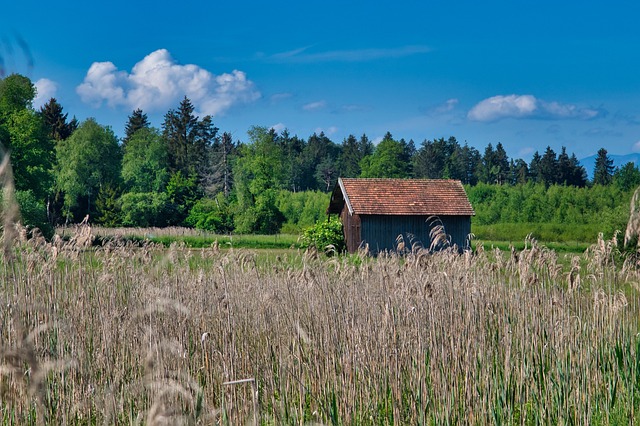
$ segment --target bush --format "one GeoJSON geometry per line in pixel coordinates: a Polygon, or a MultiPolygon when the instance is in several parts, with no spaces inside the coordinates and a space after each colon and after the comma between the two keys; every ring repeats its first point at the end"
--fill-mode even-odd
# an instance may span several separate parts
{"type": "Polygon", "coordinates": [[[226,200],[220,193],[215,199],[210,199],[206,198],[198,200],[190,211],[185,221],[187,225],[192,226],[197,229],[223,234],[233,231],[233,218],[226,200]]]}
{"type": "Polygon", "coordinates": [[[50,239],[54,233],[54,229],[48,221],[46,207],[42,202],[38,201],[31,190],[15,192],[15,197],[20,209],[22,224],[30,229],[34,228],[38,228],[46,239],[50,239]]]}
{"type": "Polygon", "coordinates": [[[162,227],[167,226],[174,212],[173,205],[170,201],[167,193],[137,193],[131,192],[123,195],[120,199],[120,203],[122,218],[122,222],[124,226],[140,227],[147,227],[151,226],[162,227]]]}
{"type": "Polygon", "coordinates": [[[331,216],[329,220],[323,220],[319,221],[312,227],[306,229],[302,234],[302,248],[313,247],[330,255],[334,252],[341,253],[345,250],[346,246],[344,238],[342,223],[338,216],[331,216]]]}

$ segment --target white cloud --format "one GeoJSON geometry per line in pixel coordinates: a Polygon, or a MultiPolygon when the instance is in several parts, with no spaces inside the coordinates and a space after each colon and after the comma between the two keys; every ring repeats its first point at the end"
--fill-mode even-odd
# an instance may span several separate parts
{"type": "Polygon", "coordinates": [[[349,104],[347,105],[343,105],[341,108],[342,111],[347,112],[352,112],[367,111],[371,109],[371,107],[363,105],[353,104],[349,104]]]}
{"type": "Polygon", "coordinates": [[[323,109],[327,106],[326,101],[322,100],[320,101],[313,102],[303,105],[302,108],[303,110],[308,111],[315,111],[323,109]]]}
{"type": "Polygon", "coordinates": [[[409,45],[393,48],[372,48],[352,50],[341,50],[318,52],[314,53],[310,52],[311,46],[304,47],[289,51],[275,54],[270,57],[271,60],[286,62],[301,62],[305,63],[324,62],[360,62],[384,59],[392,59],[427,53],[431,51],[430,47],[422,45],[409,45]]]}
{"type": "Polygon", "coordinates": [[[126,107],[130,109],[141,108],[145,110],[161,110],[174,106],[185,96],[189,97],[201,114],[216,115],[222,114],[234,105],[253,102],[261,97],[260,93],[256,90],[253,82],[248,80],[245,73],[237,70],[219,75],[215,75],[199,66],[191,64],[183,65],[176,63],[166,49],[159,49],[146,56],[133,67],[131,73],[120,71],[112,62],[94,62],[88,71],[83,82],[76,90],[83,102],[99,107],[104,103],[111,107],[126,107]]]}
{"type": "Polygon", "coordinates": [[[56,94],[58,85],[54,81],[44,78],[42,78],[37,81],[34,84],[37,90],[37,94],[33,102],[33,107],[37,109],[41,107],[51,99],[56,94]]]}
{"type": "Polygon", "coordinates": [[[531,95],[518,95],[512,94],[507,96],[500,95],[488,98],[483,100],[477,104],[468,112],[467,116],[470,120],[485,122],[495,121],[506,118],[535,118],[558,119],[579,119],[586,120],[595,118],[603,114],[599,110],[588,108],[583,108],[570,104],[562,104],[556,101],[548,102],[538,99],[531,95]]]}
{"type": "Polygon", "coordinates": [[[286,129],[286,128],[285,124],[281,123],[278,123],[271,126],[269,127],[272,129],[277,133],[281,133],[282,131],[286,129]]]}
{"type": "Polygon", "coordinates": [[[640,152],[640,140],[636,142],[632,147],[633,152],[640,152]]]}
{"type": "Polygon", "coordinates": [[[448,99],[447,101],[440,105],[435,108],[435,112],[441,114],[446,113],[451,111],[456,107],[459,102],[458,99],[452,98],[453,99],[448,99]]]}
{"type": "Polygon", "coordinates": [[[320,127],[315,129],[315,133],[318,134],[323,133],[328,136],[329,136],[333,135],[337,133],[339,129],[335,126],[331,126],[325,129],[320,127]]]}
{"type": "Polygon", "coordinates": [[[293,95],[290,93],[276,93],[271,96],[270,99],[272,103],[277,103],[288,99],[292,97],[293,95]]]}

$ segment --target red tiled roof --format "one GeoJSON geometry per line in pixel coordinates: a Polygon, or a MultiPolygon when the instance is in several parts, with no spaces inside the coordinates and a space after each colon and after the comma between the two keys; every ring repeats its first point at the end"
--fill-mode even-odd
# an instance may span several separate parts
{"type": "Polygon", "coordinates": [[[339,190],[351,213],[358,214],[397,215],[444,215],[470,216],[475,214],[460,180],[410,179],[362,179],[340,178],[336,187],[329,210],[336,213],[336,194],[339,190]]]}

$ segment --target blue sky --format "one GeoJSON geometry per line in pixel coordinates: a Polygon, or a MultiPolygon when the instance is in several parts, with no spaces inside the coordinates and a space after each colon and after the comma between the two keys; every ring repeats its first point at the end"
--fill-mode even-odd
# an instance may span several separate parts
{"type": "Polygon", "coordinates": [[[497,1],[303,2],[169,2],[160,0],[143,4],[133,1],[88,2],[70,1],[45,8],[40,1],[25,0],[4,5],[0,21],[0,49],[5,71],[23,73],[37,83],[40,95],[36,107],[54,95],[68,112],[81,120],[92,116],[122,136],[127,117],[134,108],[143,108],[156,128],[161,126],[164,114],[187,94],[201,115],[212,114],[219,129],[233,133],[235,139],[247,140],[246,132],[253,124],[284,129],[303,138],[322,130],[339,144],[349,134],[379,139],[389,130],[396,138],[413,139],[418,146],[425,139],[453,136],[482,150],[489,143],[502,143],[511,157],[529,159],[532,153],[549,145],[558,153],[563,145],[581,159],[604,147],[612,154],[640,152],[640,4],[628,1],[497,1]]]}

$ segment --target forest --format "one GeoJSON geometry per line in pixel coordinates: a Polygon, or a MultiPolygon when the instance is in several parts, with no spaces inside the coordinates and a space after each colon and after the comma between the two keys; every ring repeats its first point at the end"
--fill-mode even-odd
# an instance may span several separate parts
{"type": "Polygon", "coordinates": [[[461,143],[454,136],[426,139],[418,144],[412,140],[396,139],[389,131],[377,145],[366,135],[350,135],[338,144],[322,132],[305,138],[259,126],[248,129],[248,140],[238,139],[228,132],[221,131],[211,116],[197,117],[197,108],[186,96],[175,108],[166,112],[161,128],[153,127],[144,111],[137,109],[130,113],[122,138],[115,134],[111,127],[89,118],[81,122],[69,115],[54,97],[37,111],[32,105],[37,91],[28,77],[13,73],[0,81],[0,142],[11,158],[16,199],[21,208],[24,223],[51,235],[54,226],[81,222],[87,215],[91,223],[110,227],[187,226],[218,233],[258,234],[295,233],[324,217],[329,194],[339,177],[440,178],[459,179],[464,183],[477,214],[473,223],[544,223],[581,224],[606,221],[608,227],[624,227],[631,190],[640,184],[640,171],[632,162],[616,169],[605,148],[598,151],[593,177],[589,177],[577,158],[562,146],[557,154],[550,145],[542,152],[535,152],[530,161],[510,158],[501,143],[488,144],[482,152],[467,142],[461,143]]]}

